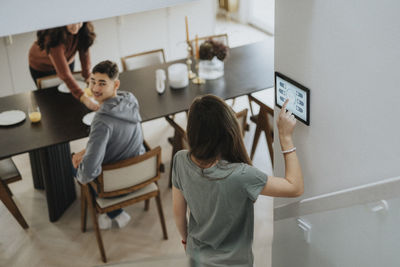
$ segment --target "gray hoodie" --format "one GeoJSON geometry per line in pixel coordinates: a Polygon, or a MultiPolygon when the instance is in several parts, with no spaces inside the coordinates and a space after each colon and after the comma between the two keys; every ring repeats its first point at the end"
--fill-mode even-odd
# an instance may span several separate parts
{"type": "Polygon", "coordinates": [[[120,91],[116,96],[105,101],[96,113],[91,125],[91,129],[84,157],[78,168],[76,177],[82,183],[87,183],[95,179],[100,175],[102,169],[101,164],[112,163],[132,157],[145,153],[145,149],[143,145],[143,137],[141,125],[141,117],[139,113],[139,105],[137,100],[132,93],[120,91]]]}

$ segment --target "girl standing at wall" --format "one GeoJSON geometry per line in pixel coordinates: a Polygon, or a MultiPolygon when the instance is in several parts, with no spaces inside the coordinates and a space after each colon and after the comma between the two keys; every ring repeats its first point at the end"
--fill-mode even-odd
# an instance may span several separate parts
{"type": "Polygon", "coordinates": [[[301,169],[292,140],[292,135],[296,122],[294,116],[286,110],[287,100],[283,106],[277,121],[281,146],[285,159],[286,177],[282,178],[269,176],[252,166],[244,146],[239,126],[234,113],[228,105],[221,99],[212,95],[205,95],[195,99],[190,108],[187,127],[187,134],[190,150],[184,150],[177,153],[174,158],[172,177],[173,187],[173,202],[174,214],[177,227],[182,237],[182,242],[191,261],[202,266],[253,266],[253,258],[252,247],[254,227],[254,204],[259,194],[276,197],[297,197],[303,193],[303,179],[301,169]],[[187,207],[190,211],[189,224],[186,217],[187,207]]]}

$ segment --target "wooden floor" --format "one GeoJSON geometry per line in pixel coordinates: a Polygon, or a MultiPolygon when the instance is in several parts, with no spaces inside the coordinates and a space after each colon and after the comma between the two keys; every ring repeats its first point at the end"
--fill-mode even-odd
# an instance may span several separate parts
{"type": "MultiPolygon", "coordinates": [[[[26,232],[17,223],[1,202],[0,207],[0,266],[102,266],[90,215],[87,233],[80,232],[80,201],[78,189],[78,198],[57,223],[50,223],[48,219],[46,199],[43,191],[33,189],[32,179],[28,155],[22,154],[13,158],[22,174],[23,180],[10,185],[15,200],[30,227],[26,232]]],[[[150,202],[150,210],[145,212],[141,203],[130,207],[125,210],[133,217],[127,227],[120,229],[114,226],[112,230],[102,231],[103,240],[110,266],[177,266],[182,264],[173,264],[179,261],[184,262],[184,252],[180,243],[181,239],[174,224],[171,202],[171,190],[167,187],[171,149],[166,140],[168,136],[172,136],[173,131],[163,118],[143,124],[145,137],[152,146],[161,144],[163,161],[167,168],[160,181],[163,206],[168,230],[169,240],[164,242],[154,200],[150,202]]],[[[255,236],[254,249],[257,266],[270,266],[270,257],[272,234],[272,199],[267,197],[260,197],[256,203],[255,220],[255,236]]],[[[260,141],[256,154],[255,165],[271,175],[271,164],[269,159],[265,137],[261,136],[260,141]]],[[[246,149],[250,149],[255,126],[251,123],[251,131],[245,135],[246,149]]],[[[73,151],[78,151],[84,147],[86,140],[81,140],[70,143],[73,151]]],[[[240,98],[234,106],[238,109],[247,105],[247,98],[240,98]]],[[[185,120],[185,114],[179,114],[178,119],[185,120]]]]}

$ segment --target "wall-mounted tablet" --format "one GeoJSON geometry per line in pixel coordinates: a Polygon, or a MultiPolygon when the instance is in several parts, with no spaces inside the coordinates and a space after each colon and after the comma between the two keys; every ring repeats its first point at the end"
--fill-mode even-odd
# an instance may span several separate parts
{"type": "Polygon", "coordinates": [[[310,124],[310,90],[302,85],[283,75],[281,73],[275,72],[275,103],[278,107],[282,108],[283,103],[285,102],[286,98],[289,98],[289,102],[287,108],[297,119],[308,125],[310,124]]]}

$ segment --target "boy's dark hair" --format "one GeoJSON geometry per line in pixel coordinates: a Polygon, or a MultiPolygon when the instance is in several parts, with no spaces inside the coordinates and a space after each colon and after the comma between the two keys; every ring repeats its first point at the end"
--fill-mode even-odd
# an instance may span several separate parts
{"type": "Polygon", "coordinates": [[[109,60],[106,60],[99,63],[95,66],[93,68],[92,72],[93,74],[98,73],[106,74],[109,78],[113,80],[117,79],[119,74],[119,70],[117,64],[109,60]]]}

